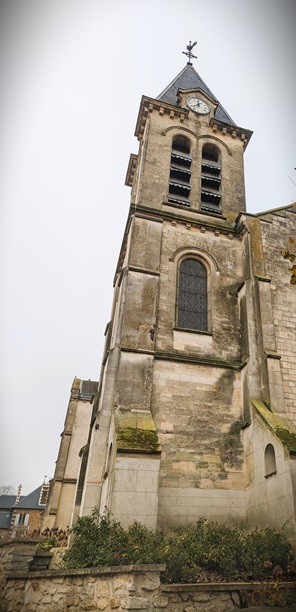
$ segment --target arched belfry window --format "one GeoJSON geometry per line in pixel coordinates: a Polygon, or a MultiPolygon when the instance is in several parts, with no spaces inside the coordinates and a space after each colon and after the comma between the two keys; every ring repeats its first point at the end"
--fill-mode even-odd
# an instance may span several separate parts
{"type": "Polygon", "coordinates": [[[178,135],[173,138],[172,146],[171,159],[168,202],[189,206],[190,204],[190,190],[191,168],[190,142],[188,138],[178,135]]]}
{"type": "Polygon", "coordinates": [[[212,212],[221,213],[221,169],[219,149],[214,145],[208,143],[203,146],[202,153],[201,191],[201,209],[212,212]]]}
{"type": "Polygon", "coordinates": [[[269,443],[267,445],[265,449],[265,476],[266,478],[275,474],[276,474],[276,464],[275,453],[273,445],[269,443]]]}
{"type": "Polygon", "coordinates": [[[182,261],[179,268],[178,296],[177,301],[177,326],[181,328],[203,331],[207,331],[208,327],[208,317],[207,313],[208,309],[207,298],[207,271],[205,267],[199,260],[189,258],[182,261]]]}

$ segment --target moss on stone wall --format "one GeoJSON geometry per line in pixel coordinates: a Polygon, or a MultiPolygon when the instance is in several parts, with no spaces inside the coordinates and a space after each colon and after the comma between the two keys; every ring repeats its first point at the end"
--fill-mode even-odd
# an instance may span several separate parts
{"type": "Polygon", "coordinates": [[[158,439],[156,431],[142,429],[138,429],[127,427],[121,427],[123,428],[118,428],[116,432],[118,449],[123,450],[133,450],[149,452],[159,452],[160,448],[158,443],[158,439]]]}
{"type": "Polygon", "coordinates": [[[291,453],[295,453],[296,455],[296,433],[287,430],[287,429],[280,427],[276,427],[275,432],[276,434],[285,445],[291,453]]]}
{"type": "Polygon", "coordinates": [[[252,403],[255,408],[257,412],[263,419],[272,431],[281,441],[285,445],[287,449],[290,453],[296,454],[296,429],[294,423],[285,415],[283,415],[272,413],[270,409],[262,402],[258,400],[252,400],[252,403]]]}
{"type": "Polygon", "coordinates": [[[140,452],[160,452],[160,447],[158,441],[158,437],[151,412],[148,410],[133,410],[127,411],[117,410],[114,416],[115,420],[115,427],[118,450],[132,450],[140,452]]]}

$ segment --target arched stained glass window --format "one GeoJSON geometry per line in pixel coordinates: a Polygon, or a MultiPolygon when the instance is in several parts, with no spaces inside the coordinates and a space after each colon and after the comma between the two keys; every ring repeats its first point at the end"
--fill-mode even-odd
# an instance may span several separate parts
{"type": "Polygon", "coordinates": [[[178,327],[195,330],[205,331],[208,329],[207,318],[207,272],[205,266],[199,261],[195,259],[186,259],[180,263],[179,275],[178,298],[177,309],[178,307],[178,327]]]}

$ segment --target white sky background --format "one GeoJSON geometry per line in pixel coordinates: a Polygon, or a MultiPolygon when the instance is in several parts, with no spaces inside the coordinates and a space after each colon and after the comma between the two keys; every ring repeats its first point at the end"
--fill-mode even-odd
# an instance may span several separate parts
{"type": "Polygon", "coordinates": [[[182,53],[190,39],[196,41],[194,66],[237,124],[255,131],[245,155],[247,206],[250,213],[293,203],[296,199],[295,115],[296,6],[294,0],[170,0],[108,0],[5,0],[0,15],[1,106],[0,115],[1,277],[1,385],[0,484],[23,485],[23,494],[27,494],[53,474],[73,377],[99,380],[105,326],[109,319],[112,297],[112,283],[128,211],[130,191],[124,184],[130,152],[137,153],[138,145],[134,132],[141,95],[156,97],[183,68],[187,59],[182,53]]]}

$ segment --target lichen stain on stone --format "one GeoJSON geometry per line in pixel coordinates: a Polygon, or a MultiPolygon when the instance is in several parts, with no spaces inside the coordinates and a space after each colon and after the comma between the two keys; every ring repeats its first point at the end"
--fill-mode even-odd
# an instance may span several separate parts
{"type": "Polygon", "coordinates": [[[221,457],[223,462],[228,464],[229,466],[238,468],[242,465],[243,461],[243,449],[241,437],[241,421],[237,420],[231,426],[227,433],[223,434],[222,438],[221,451],[221,457]]]}
{"type": "Polygon", "coordinates": [[[156,431],[134,428],[125,427],[124,429],[119,427],[116,432],[118,448],[122,450],[134,450],[150,452],[160,452],[160,448],[156,431]]]}

